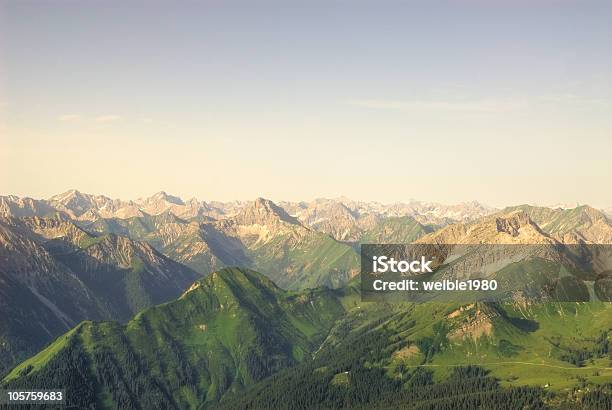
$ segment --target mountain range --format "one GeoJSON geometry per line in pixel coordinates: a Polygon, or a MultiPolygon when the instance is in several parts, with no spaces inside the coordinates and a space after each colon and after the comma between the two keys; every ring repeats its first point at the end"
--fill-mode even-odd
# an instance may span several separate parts
{"type": "MultiPolygon", "coordinates": [[[[189,202],[162,192],[148,198],[128,202],[71,191],[45,200],[0,196],[0,314],[7,319],[0,323],[0,374],[5,373],[4,387],[50,386],[56,381],[81,394],[74,404],[96,403],[102,407],[147,408],[162,403],[164,408],[229,407],[276,407],[281,388],[293,391],[291,407],[313,407],[315,398],[328,407],[365,405],[381,402],[386,395],[402,397],[404,385],[414,383],[414,395],[388,404],[389,408],[413,400],[427,408],[430,391],[440,382],[453,392],[463,371],[489,383],[486,391],[474,391],[474,396],[493,404],[525,386],[554,385],[556,400],[586,404],[594,392],[608,394],[598,386],[611,378],[608,348],[612,319],[609,303],[597,301],[581,304],[538,304],[533,302],[458,304],[386,304],[361,302],[357,280],[360,243],[612,245],[612,223],[605,213],[585,205],[570,209],[522,205],[496,210],[475,203],[447,206],[414,202],[388,206],[345,199],[275,203],[262,197],[250,202],[189,202]],[[569,392],[578,383],[588,383],[588,395],[569,392]],[[451,367],[489,363],[493,365],[458,369],[456,375],[447,371],[451,367]],[[368,378],[375,380],[376,392],[365,392],[368,378]]],[[[536,389],[526,395],[538,403],[551,404],[549,396],[536,389]]],[[[482,265],[482,255],[473,255],[463,260],[482,265]]]]}
{"type": "MultiPolygon", "coordinates": [[[[205,218],[220,219],[238,214],[242,209],[250,205],[251,201],[214,202],[199,201],[194,198],[187,201],[161,191],[150,197],[133,200],[112,199],[103,195],[94,195],[82,193],[76,190],[71,190],[44,200],[11,196],[0,196],[0,215],[17,217],[26,216],[45,216],[59,211],[72,219],[87,221],[115,218],[122,219],[170,213],[182,219],[205,218]]],[[[447,205],[415,201],[385,205],[377,202],[355,201],[342,197],[335,199],[319,199],[309,202],[296,202],[280,201],[278,206],[305,225],[327,233],[342,241],[358,241],[361,232],[371,227],[379,218],[411,216],[422,224],[438,226],[454,222],[473,220],[496,211],[495,209],[474,201],[455,205],[447,205]]]]}

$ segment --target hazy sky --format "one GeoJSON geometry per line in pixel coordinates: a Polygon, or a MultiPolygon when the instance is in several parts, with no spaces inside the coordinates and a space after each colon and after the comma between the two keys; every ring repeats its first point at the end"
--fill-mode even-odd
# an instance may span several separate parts
{"type": "Polygon", "coordinates": [[[0,0],[0,193],[45,197],[70,189],[132,199],[162,190],[178,195],[209,200],[247,199],[259,196],[291,200],[343,196],[391,203],[412,198],[449,203],[475,199],[497,206],[521,203],[583,203],[612,208],[612,2],[608,1],[341,1],[262,2],[254,1],[14,1],[0,0]]]}

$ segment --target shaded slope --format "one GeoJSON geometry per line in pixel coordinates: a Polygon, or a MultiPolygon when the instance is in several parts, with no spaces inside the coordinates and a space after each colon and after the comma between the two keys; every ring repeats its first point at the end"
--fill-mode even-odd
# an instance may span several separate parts
{"type": "Polygon", "coordinates": [[[126,320],[144,308],[176,298],[200,275],[188,268],[167,258],[145,243],[114,235],[94,236],[78,227],[66,218],[57,215],[49,218],[32,217],[0,220],[0,313],[4,319],[0,323],[0,372],[38,350],[55,337],[86,319],[98,320],[103,319],[126,320]]]}
{"type": "Polygon", "coordinates": [[[0,374],[17,361],[38,350],[52,338],[66,331],[85,318],[99,319],[105,316],[94,295],[76,275],[59,262],[43,247],[30,238],[20,225],[13,220],[0,220],[0,318],[0,374]]]}
{"type": "Polygon", "coordinates": [[[144,308],[176,298],[200,275],[187,267],[168,258],[157,251],[147,243],[114,234],[96,236],[78,227],[71,221],[60,216],[49,218],[22,218],[17,222],[31,232],[33,238],[47,250],[53,258],[71,270],[88,288],[104,308],[107,319],[126,320],[144,308]]]}
{"type": "Polygon", "coordinates": [[[56,257],[77,274],[80,278],[96,296],[110,313],[108,317],[117,320],[125,320],[144,308],[171,300],[179,295],[200,275],[187,267],[164,256],[146,243],[133,241],[127,238],[110,234],[97,239],[94,243],[84,249],[69,253],[56,255],[56,257]]]}

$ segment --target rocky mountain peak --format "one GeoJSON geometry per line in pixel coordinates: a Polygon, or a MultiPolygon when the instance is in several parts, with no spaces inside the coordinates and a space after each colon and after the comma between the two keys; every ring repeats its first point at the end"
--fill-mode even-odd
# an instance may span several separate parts
{"type": "Polygon", "coordinates": [[[256,224],[260,225],[273,224],[277,223],[281,221],[292,224],[300,224],[297,219],[291,216],[283,209],[270,200],[259,197],[253,203],[241,210],[234,219],[239,223],[243,225],[252,225],[256,224]]]}
{"type": "Polygon", "coordinates": [[[500,213],[469,223],[459,223],[448,226],[433,233],[420,238],[418,242],[429,243],[464,244],[479,243],[517,243],[530,244],[549,243],[553,241],[530,217],[524,210],[514,210],[513,211],[500,213]]]}
{"type": "Polygon", "coordinates": [[[50,198],[51,201],[55,201],[62,202],[77,197],[81,197],[82,195],[79,191],[75,189],[72,189],[56,195],[55,195],[50,198]]]}
{"type": "Polygon", "coordinates": [[[95,203],[94,199],[105,200],[111,200],[101,195],[96,196],[82,193],[75,189],[73,189],[52,197],[48,201],[64,205],[69,208],[83,208],[91,206],[95,203]]]}
{"type": "Polygon", "coordinates": [[[516,211],[507,215],[496,217],[495,221],[497,232],[504,233],[508,234],[512,236],[519,236],[521,228],[529,226],[535,228],[538,232],[541,229],[532,221],[527,213],[523,211],[516,211]]]}
{"type": "Polygon", "coordinates": [[[149,200],[156,201],[163,201],[171,203],[177,205],[185,205],[184,201],[179,197],[168,194],[164,191],[160,191],[149,198],[149,200]]]}
{"type": "Polygon", "coordinates": [[[73,189],[52,197],[47,201],[56,209],[65,212],[70,216],[74,218],[79,217],[91,209],[97,210],[113,204],[113,200],[103,195],[95,195],[85,194],[73,189]]]}

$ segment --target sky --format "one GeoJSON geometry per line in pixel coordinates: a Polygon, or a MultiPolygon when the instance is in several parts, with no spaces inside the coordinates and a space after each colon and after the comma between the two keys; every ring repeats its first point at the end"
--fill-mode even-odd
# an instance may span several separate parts
{"type": "Polygon", "coordinates": [[[475,200],[491,205],[578,203],[612,208],[612,3],[608,1],[523,0],[425,1],[108,1],[0,0],[0,193],[43,198],[71,189],[126,199],[151,195],[158,191],[205,200],[250,199],[261,196],[277,200],[300,200],[341,196],[387,203],[415,199],[448,203],[475,200]]]}

